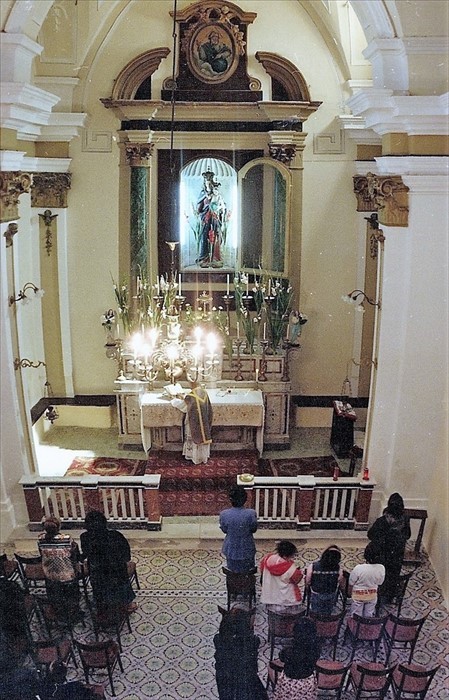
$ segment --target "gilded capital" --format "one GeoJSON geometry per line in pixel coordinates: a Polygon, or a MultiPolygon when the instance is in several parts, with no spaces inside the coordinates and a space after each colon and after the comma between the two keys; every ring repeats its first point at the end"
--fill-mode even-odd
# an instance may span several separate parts
{"type": "Polygon", "coordinates": [[[24,193],[29,192],[31,183],[31,175],[18,171],[16,172],[0,172],[0,216],[1,222],[13,221],[19,218],[18,207],[19,196],[24,193]]]}
{"type": "Polygon", "coordinates": [[[71,173],[35,173],[33,176],[33,183],[31,189],[31,207],[40,207],[67,208],[67,193],[71,186],[71,173]]]}
{"type": "Polygon", "coordinates": [[[296,146],[291,144],[269,144],[269,153],[272,158],[284,164],[289,165],[294,158],[296,154],[296,146]]]}
{"type": "Polygon", "coordinates": [[[402,181],[401,176],[379,176],[368,172],[366,176],[357,176],[353,177],[354,189],[357,199],[357,211],[368,212],[377,211],[380,224],[391,226],[408,226],[408,195],[409,189],[402,181]]]}
{"type": "Polygon", "coordinates": [[[127,144],[125,148],[125,155],[127,162],[131,167],[148,166],[150,163],[151,156],[154,148],[154,144],[143,144],[134,143],[130,144],[127,144]]]}

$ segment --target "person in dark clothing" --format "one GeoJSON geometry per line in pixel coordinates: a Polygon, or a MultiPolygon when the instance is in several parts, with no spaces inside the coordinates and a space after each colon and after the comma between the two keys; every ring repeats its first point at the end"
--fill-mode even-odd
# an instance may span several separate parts
{"type": "Polygon", "coordinates": [[[83,558],[87,558],[89,574],[97,607],[101,609],[117,605],[126,605],[130,612],[138,606],[133,602],[135,595],[129,580],[127,566],[131,558],[130,546],[126,538],[119,531],[107,529],[107,520],[103,513],[96,511],[92,511],[87,514],[85,521],[86,532],[82,533],[80,538],[81,548],[83,558]]]}
{"type": "Polygon", "coordinates": [[[310,601],[310,610],[316,613],[330,615],[337,600],[338,586],[343,583],[343,571],[340,565],[341,557],[341,550],[337,545],[332,545],[324,550],[320,558],[308,566],[306,570],[306,585],[309,589],[310,601]]]}
{"type": "Polygon", "coordinates": [[[297,697],[303,700],[312,700],[316,698],[316,684],[314,673],[316,663],[320,656],[320,644],[317,636],[315,623],[307,617],[302,617],[295,623],[293,641],[291,646],[282,649],[279,655],[279,659],[284,665],[276,686],[273,700],[280,700],[284,698],[297,697]]]}
{"type": "Polygon", "coordinates": [[[405,512],[403,499],[397,492],[390,496],[387,506],[384,510],[382,516],[377,519],[368,531],[367,536],[374,543],[378,545],[382,553],[381,563],[385,566],[385,581],[379,589],[379,597],[386,602],[392,602],[397,593],[398,583],[403,561],[406,543],[411,535],[410,524],[405,512]]]}
{"type": "Polygon", "coordinates": [[[216,681],[220,700],[268,700],[268,695],[258,675],[258,652],[260,640],[253,632],[249,624],[247,612],[236,608],[222,618],[218,634],[214,637],[216,681]]]}

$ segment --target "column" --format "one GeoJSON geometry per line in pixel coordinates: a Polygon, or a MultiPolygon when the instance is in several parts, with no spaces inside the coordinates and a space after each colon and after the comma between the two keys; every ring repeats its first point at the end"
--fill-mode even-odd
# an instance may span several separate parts
{"type": "Polygon", "coordinates": [[[130,169],[130,271],[133,278],[139,275],[148,278],[149,242],[149,169],[153,144],[139,144],[133,143],[126,146],[125,153],[130,169]]]}

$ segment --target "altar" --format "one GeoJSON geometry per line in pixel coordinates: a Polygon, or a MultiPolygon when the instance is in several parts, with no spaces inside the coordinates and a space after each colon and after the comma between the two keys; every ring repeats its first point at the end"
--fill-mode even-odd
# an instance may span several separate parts
{"type": "MultiPolygon", "coordinates": [[[[207,388],[213,411],[211,450],[244,450],[256,447],[260,455],[263,449],[264,417],[264,402],[262,392],[252,387],[238,388],[207,388]]],[[[152,447],[161,450],[182,450],[184,414],[177,408],[159,391],[153,391],[140,394],[140,414],[142,443],[146,452],[152,447]]]]}

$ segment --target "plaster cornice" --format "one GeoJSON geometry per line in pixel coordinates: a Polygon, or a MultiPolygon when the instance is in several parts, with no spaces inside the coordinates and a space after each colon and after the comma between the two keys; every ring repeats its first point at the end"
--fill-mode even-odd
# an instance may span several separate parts
{"type": "Polygon", "coordinates": [[[12,172],[19,171],[32,173],[45,172],[59,173],[68,172],[72,159],[68,158],[43,158],[26,156],[26,152],[20,151],[0,151],[0,172],[12,172]]]}
{"type": "Polygon", "coordinates": [[[389,89],[372,88],[358,92],[346,101],[354,116],[364,116],[366,128],[371,128],[380,135],[392,133],[404,133],[408,135],[445,135],[449,134],[448,106],[448,93],[438,96],[411,96],[393,95],[393,91],[389,89]]]}
{"type": "Polygon", "coordinates": [[[377,174],[384,175],[417,176],[423,175],[425,176],[436,175],[440,176],[449,175],[449,157],[443,156],[383,156],[375,158],[377,166],[377,174]]]}

